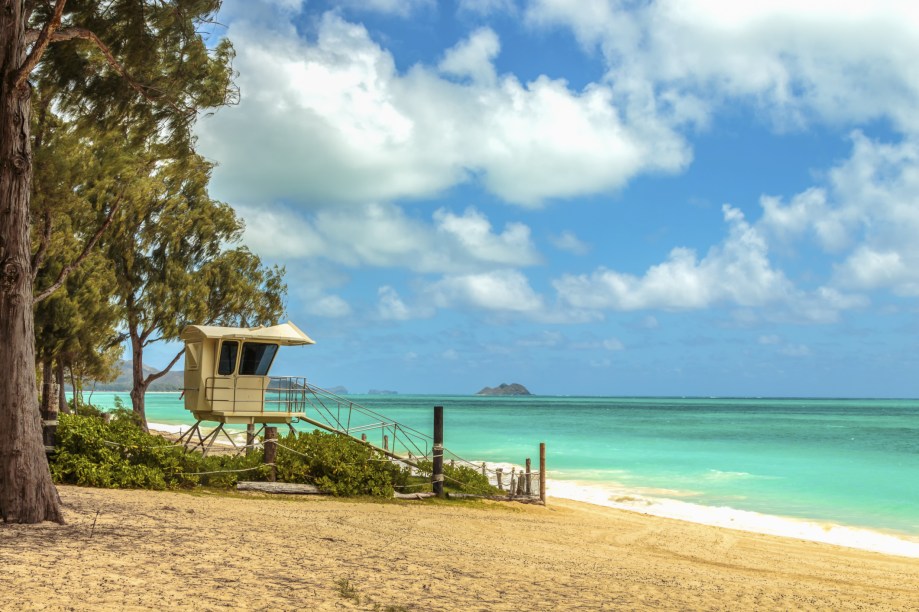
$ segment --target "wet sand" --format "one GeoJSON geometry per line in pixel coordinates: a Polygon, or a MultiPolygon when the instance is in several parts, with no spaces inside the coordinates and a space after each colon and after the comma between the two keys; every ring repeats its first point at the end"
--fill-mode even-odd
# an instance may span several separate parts
{"type": "Polygon", "coordinates": [[[0,610],[292,609],[341,610],[614,610],[637,609],[728,610],[914,610],[919,608],[919,560],[670,520],[557,499],[545,507],[493,502],[381,502],[312,497],[107,490],[59,487],[68,524],[0,525],[0,610]]]}

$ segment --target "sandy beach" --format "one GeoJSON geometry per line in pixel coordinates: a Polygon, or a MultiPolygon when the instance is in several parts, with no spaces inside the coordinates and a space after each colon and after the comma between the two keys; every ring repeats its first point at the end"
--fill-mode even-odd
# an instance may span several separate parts
{"type": "Polygon", "coordinates": [[[281,609],[430,610],[617,610],[621,609],[762,610],[766,609],[903,610],[919,608],[919,564],[917,560],[658,518],[552,498],[548,507],[491,502],[379,502],[310,497],[110,490],[58,487],[66,510],[67,525],[0,526],[0,606],[5,610],[281,609]]]}

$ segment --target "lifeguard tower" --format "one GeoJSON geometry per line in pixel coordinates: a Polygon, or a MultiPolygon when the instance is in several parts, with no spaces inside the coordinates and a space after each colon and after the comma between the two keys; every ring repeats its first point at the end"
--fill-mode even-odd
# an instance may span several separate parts
{"type": "Polygon", "coordinates": [[[255,424],[291,423],[305,416],[306,403],[305,394],[307,387],[305,377],[270,377],[269,372],[279,347],[316,344],[311,338],[290,321],[283,324],[267,327],[241,328],[194,325],[187,326],[179,336],[185,343],[184,395],[185,408],[195,416],[197,423],[179,439],[187,446],[197,433],[198,444],[207,450],[221,431],[235,445],[233,440],[224,429],[225,424],[246,424],[251,432],[255,424]],[[218,426],[205,437],[201,436],[200,425],[202,421],[217,422],[218,426]]]}
{"type": "Polygon", "coordinates": [[[340,396],[310,384],[305,377],[268,376],[279,347],[316,344],[311,338],[291,322],[274,326],[249,328],[189,325],[179,335],[185,343],[184,406],[195,416],[196,424],[180,437],[178,443],[188,448],[201,448],[205,455],[221,433],[238,450],[237,442],[225,429],[225,425],[247,425],[247,446],[270,424],[286,424],[294,432],[293,424],[303,422],[328,432],[353,437],[393,458],[428,456],[430,448],[430,436],[391,420],[376,412],[340,396]],[[200,424],[207,421],[218,424],[204,435],[200,424]],[[380,436],[376,441],[367,436],[380,436]]]}

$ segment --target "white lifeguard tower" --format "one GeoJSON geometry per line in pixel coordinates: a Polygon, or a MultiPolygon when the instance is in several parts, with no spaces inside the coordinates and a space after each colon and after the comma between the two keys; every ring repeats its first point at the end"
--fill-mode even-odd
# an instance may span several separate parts
{"type": "Polygon", "coordinates": [[[267,327],[241,328],[195,325],[188,325],[179,336],[185,343],[184,395],[185,408],[195,416],[197,423],[179,439],[188,446],[194,434],[198,436],[198,445],[208,449],[221,431],[236,445],[224,429],[225,424],[246,424],[251,433],[254,424],[291,423],[304,417],[306,381],[303,377],[270,377],[269,372],[279,347],[316,344],[311,338],[290,321],[283,324],[267,327]],[[218,426],[206,436],[202,437],[199,424],[203,421],[217,422],[218,426]]]}

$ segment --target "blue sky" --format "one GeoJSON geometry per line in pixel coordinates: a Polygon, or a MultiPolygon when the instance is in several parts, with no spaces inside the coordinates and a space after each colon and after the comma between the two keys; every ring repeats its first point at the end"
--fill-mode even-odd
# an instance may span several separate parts
{"type": "Polygon", "coordinates": [[[342,2],[227,0],[219,18],[235,47],[241,102],[199,122],[199,151],[217,163],[211,193],[234,206],[247,223],[245,242],[267,262],[286,265],[290,318],[317,340],[316,346],[288,350],[275,372],[306,375],[320,386],[344,385],[353,392],[387,388],[404,393],[473,393],[483,386],[518,381],[539,394],[636,395],[919,396],[917,347],[919,279],[919,103],[919,10],[913,2],[770,2],[562,0],[354,0],[342,2]]]}

